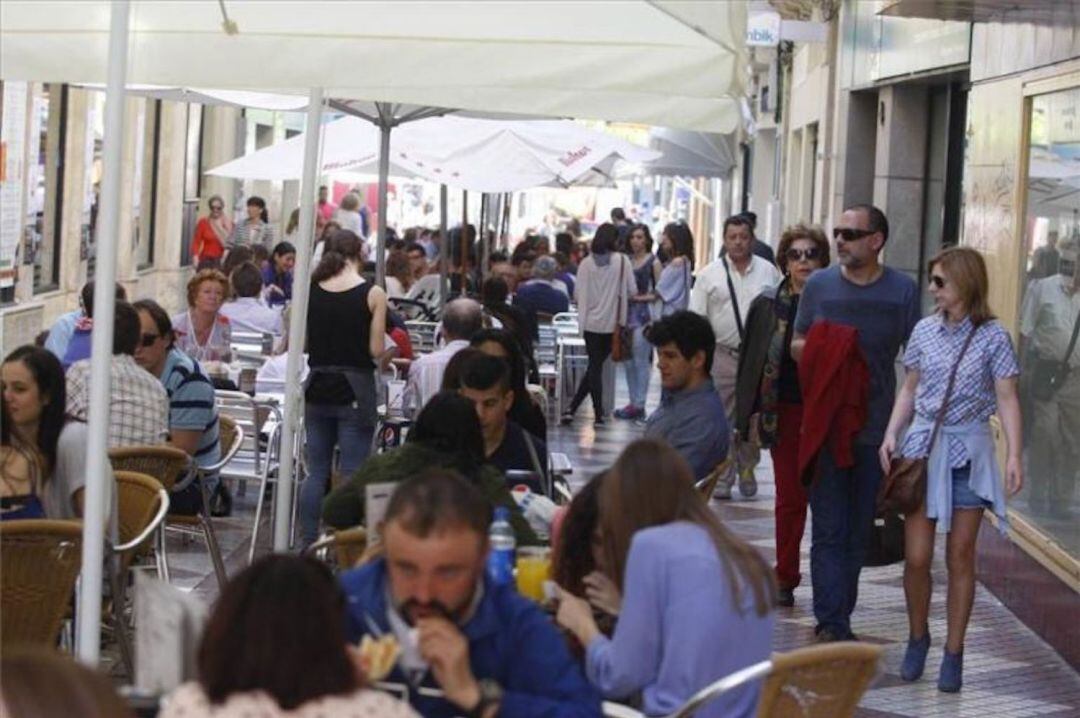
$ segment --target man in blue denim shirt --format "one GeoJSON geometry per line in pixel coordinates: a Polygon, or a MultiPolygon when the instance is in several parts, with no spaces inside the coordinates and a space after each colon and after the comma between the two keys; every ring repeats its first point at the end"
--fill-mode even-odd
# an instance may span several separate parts
{"type": "Polygon", "coordinates": [[[660,406],[647,420],[645,436],[667,440],[691,465],[697,480],[705,477],[727,456],[730,430],[723,404],[715,389],[710,373],[715,347],[715,335],[708,320],[696,313],[684,310],[676,312],[652,324],[648,331],[648,338],[657,350],[663,393],[660,406]]]}

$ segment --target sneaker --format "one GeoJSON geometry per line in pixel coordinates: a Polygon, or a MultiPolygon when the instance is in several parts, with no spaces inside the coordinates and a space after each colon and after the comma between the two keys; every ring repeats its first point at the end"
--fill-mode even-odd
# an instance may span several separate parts
{"type": "Polygon", "coordinates": [[[930,635],[927,630],[920,639],[913,639],[909,637],[905,654],[901,665],[899,674],[902,680],[911,682],[919,679],[923,674],[927,655],[930,645],[930,635]]]}
{"type": "Polygon", "coordinates": [[[785,607],[789,608],[794,606],[795,604],[793,589],[787,588],[780,588],[778,591],[777,604],[781,607],[785,607]]]}
{"type": "Polygon", "coordinates": [[[945,648],[939,674],[938,687],[939,691],[949,693],[955,693],[960,691],[962,684],[963,656],[963,651],[954,654],[949,652],[947,648],[945,648]]]}
{"type": "Polygon", "coordinates": [[[604,426],[606,423],[604,416],[601,414],[594,416],[594,426],[604,426]]]}
{"type": "Polygon", "coordinates": [[[570,425],[573,421],[574,417],[574,413],[570,411],[566,411],[561,415],[560,420],[560,424],[564,426],[570,425]]]}
{"type": "Polygon", "coordinates": [[[617,409],[613,412],[613,416],[617,419],[624,420],[634,419],[636,415],[636,409],[631,403],[622,408],[617,409]]]}
{"type": "Polygon", "coordinates": [[[829,629],[822,627],[818,627],[815,631],[815,640],[819,643],[827,643],[836,642],[844,640],[843,637],[829,629]]]}
{"type": "Polygon", "coordinates": [[[730,486],[722,483],[718,483],[713,493],[713,499],[724,500],[732,500],[732,491],[730,486]]]}

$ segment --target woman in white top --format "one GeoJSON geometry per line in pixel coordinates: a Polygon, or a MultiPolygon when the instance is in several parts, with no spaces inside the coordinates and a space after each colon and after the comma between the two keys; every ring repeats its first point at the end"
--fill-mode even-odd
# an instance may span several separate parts
{"type": "Polygon", "coordinates": [[[201,364],[213,362],[229,362],[231,358],[231,322],[220,310],[229,291],[229,283],[223,272],[213,269],[205,269],[196,273],[188,283],[187,290],[188,310],[172,318],[176,347],[201,364]]]}
{"type": "Polygon", "coordinates": [[[380,676],[367,676],[368,666],[357,648],[345,643],[345,598],[329,568],[314,559],[273,553],[244,570],[225,586],[205,627],[197,655],[198,682],[184,684],[169,696],[160,714],[161,718],[220,718],[250,716],[273,718],[313,718],[320,715],[344,718],[417,718],[410,706],[382,693],[363,687],[380,676]]]}
{"type": "Polygon", "coordinates": [[[588,358],[587,369],[568,410],[563,414],[561,420],[564,425],[571,423],[578,408],[588,393],[592,398],[595,425],[604,424],[602,393],[604,363],[611,353],[613,335],[617,325],[626,325],[629,298],[636,293],[632,263],[626,255],[615,251],[618,234],[615,225],[604,223],[598,227],[592,241],[591,254],[580,263],[575,286],[575,296],[579,317],[579,325],[585,341],[588,358]]]}
{"type": "Polygon", "coordinates": [[[361,201],[359,196],[353,192],[349,192],[342,199],[337,212],[335,219],[342,229],[350,231],[362,238],[365,238],[362,229],[363,224],[360,212],[361,201]]]}
{"type": "Polygon", "coordinates": [[[656,294],[661,303],[660,316],[667,316],[681,310],[687,309],[691,290],[694,260],[693,236],[686,224],[673,222],[665,226],[661,238],[660,256],[663,266],[656,288],[656,294]]]}

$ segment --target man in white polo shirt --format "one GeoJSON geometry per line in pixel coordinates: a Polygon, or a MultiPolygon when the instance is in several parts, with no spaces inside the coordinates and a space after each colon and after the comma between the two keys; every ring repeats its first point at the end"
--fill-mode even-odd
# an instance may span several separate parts
{"type": "MultiPolygon", "coordinates": [[[[764,288],[777,284],[782,278],[776,266],[753,254],[753,232],[749,219],[740,214],[726,219],[723,226],[723,255],[699,272],[691,293],[689,309],[706,317],[712,325],[717,341],[711,374],[728,416],[729,424],[734,427],[735,388],[739,353],[745,320],[751,302],[764,288]]],[[[735,437],[732,443],[733,450],[730,470],[717,482],[716,497],[731,499],[731,486],[738,475],[740,492],[745,496],[753,496],[757,489],[753,473],[759,457],[759,449],[743,437],[735,437]]]]}

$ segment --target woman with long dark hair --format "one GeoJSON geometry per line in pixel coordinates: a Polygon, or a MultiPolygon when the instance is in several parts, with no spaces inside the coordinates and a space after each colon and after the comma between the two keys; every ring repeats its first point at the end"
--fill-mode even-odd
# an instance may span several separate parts
{"type": "Polygon", "coordinates": [[[340,448],[340,471],[347,476],[355,471],[368,455],[377,416],[376,408],[375,359],[383,354],[387,307],[386,295],[382,288],[365,281],[361,274],[363,243],[357,234],[341,229],[330,238],[329,245],[313,275],[307,318],[307,333],[310,373],[305,383],[305,407],[306,447],[309,473],[300,490],[301,545],[307,546],[317,538],[321,504],[330,475],[335,446],[340,448]]]}
{"type": "Polygon", "coordinates": [[[656,284],[656,296],[660,301],[660,317],[667,316],[675,312],[687,309],[693,280],[694,260],[694,243],[693,236],[688,226],[681,222],[672,222],[665,226],[662,233],[658,255],[662,263],[662,270],[656,284]]]}
{"type": "Polygon", "coordinates": [[[269,306],[284,305],[292,300],[293,271],[296,257],[296,249],[293,244],[284,241],[278,243],[273,249],[268,263],[262,270],[263,283],[266,290],[267,303],[269,306]]]}
{"type": "Polygon", "coordinates": [[[621,419],[644,419],[646,412],[645,408],[652,366],[652,347],[645,335],[645,330],[652,318],[650,306],[656,297],[655,293],[661,272],[661,265],[652,251],[653,241],[649,228],[642,223],[631,227],[629,238],[629,251],[636,291],[629,299],[627,328],[633,332],[629,355],[622,363],[627,382],[630,401],[628,405],[614,412],[615,417],[621,419]]]}
{"type": "MultiPolygon", "coordinates": [[[[557,620],[586,647],[586,675],[605,697],[618,700],[641,692],[644,712],[653,716],[673,712],[696,692],[724,676],[769,657],[773,624],[774,581],[767,563],[753,547],[726,529],[693,485],[693,474],[687,462],[664,441],[644,439],[627,446],[603,481],[598,499],[605,573],[619,596],[619,620],[611,639],[601,634],[588,601],[560,589],[557,620]]],[[[748,718],[756,713],[760,681],[728,692],[697,712],[697,716],[748,718]]]]}
{"type": "Polygon", "coordinates": [[[968,247],[951,247],[929,261],[930,290],[938,311],[915,324],[903,358],[908,374],[897,396],[880,450],[881,465],[887,475],[893,455],[927,459],[926,495],[922,506],[905,517],[905,558],[904,583],[910,634],[899,676],[909,682],[920,678],[930,646],[929,617],[935,532],[947,533],[948,584],[946,602],[947,633],[937,686],[942,692],[957,692],[961,689],[964,640],[974,598],[976,541],[985,509],[992,509],[1004,534],[1008,524],[1005,492],[1016,494],[1023,484],[1021,417],[1017,386],[1020,370],[1009,332],[995,319],[988,304],[989,282],[985,261],[980,253],[968,247]],[[989,419],[998,415],[1006,438],[1006,463],[1003,482],[989,419]],[[939,429],[933,427],[944,409],[939,429]]]}
{"type": "Polygon", "coordinates": [[[577,410],[587,395],[591,395],[594,413],[594,423],[601,426],[604,422],[603,401],[603,364],[611,354],[613,335],[617,326],[626,324],[629,299],[635,292],[633,267],[627,255],[615,251],[618,234],[614,225],[605,222],[598,227],[591,244],[591,253],[580,264],[577,275],[575,296],[579,317],[579,326],[585,342],[588,359],[587,369],[568,409],[561,418],[563,425],[571,423],[577,410]]]}
{"type": "MultiPolygon", "coordinates": [[[[87,425],[66,415],[66,383],[61,363],[52,353],[40,347],[26,345],[11,352],[0,367],[0,382],[2,386],[2,404],[0,410],[0,494],[11,513],[5,512],[3,518],[39,518],[72,519],[81,517],[82,507],[75,504],[76,494],[85,484],[87,425]]],[[[105,504],[107,515],[113,502],[107,497],[105,504]]],[[[106,490],[111,493],[111,473],[106,482],[106,490]]]]}
{"type": "Polygon", "coordinates": [[[370,458],[344,483],[332,492],[323,503],[323,519],[328,525],[339,529],[348,528],[363,523],[365,518],[365,487],[369,484],[401,482],[432,466],[450,468],[460,473],[483,492],[494,506],[504,506],[511,509],[511,521],[519,543],[536,544],[540,542],[519,511],[502,474],[494,467],[486,463],[482,431],[473,403],[453,391],[441,391],[429,400],[420,413],[405,442],[402,446],[370,458]]]}
{"type": "Polygon", "coordinates": [[[367,688],[359,651],[345,642],[345,597],[328,567],[310,558],[276,554],[261,559],[231,580],[220,595],[205,628],[197,654],[198,681],[182,685],[170,695],[161,712],[162,718],[223,718],[241,716],[308,718],[331,715],[353,718],[372,715],[417,718],[410,707],[384,693],[367,688]]]}

